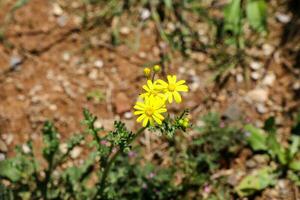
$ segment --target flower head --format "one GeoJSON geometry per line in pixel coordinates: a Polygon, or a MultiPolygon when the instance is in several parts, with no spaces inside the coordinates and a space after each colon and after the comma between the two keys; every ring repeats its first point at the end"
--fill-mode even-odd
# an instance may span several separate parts
{"type": "Polygon", "coordinates": [[[154,65],[153,68],[154,73],[155,72],[159,72],[161,69],[160,65],[154,65]]]}
{"type": "Polygon", "coordinates": [[[145,128],[150,122],[150,125],[154,125],[154,121],[155,122],[160,125],[162,124],[162,120],[164,120],[164,116],[160,113],[163,113],[167,111],[164,101],[160,101],[162,100],[157,98],[151,97],[147,97],[144,102],[136,102],[136,104],[133,108],[137,110],[134,113],[134,115],[141,115],[137,118],[137,122],[142,122],[142,124],[145,128]]]}
{"type": "Polygon", "coordinates": [[[146,68],[148,67],[144,68],[143,72],[144,72],[145,77],[150,77],[151,73],[151,72],[150,68],[146,68]]]}
{"type": "Polygon", "coordinates": [[[162,87],[155,82],[154,83],[150,80],[148,80],[146,85],[143,85],[143,89],[145,90],[145,93],[141,94],[140,97],[144,98],[142,99],[149,98],[158,98],[162,101],[164,101],[166,100],[166,96],[162,93],[162,87]]]}
{"type": "Polygon", "coordinates": [[[188,86],[186,85],[184,80],[180,80],[177,82],[176,83],[177,78],[176,75],[170,76],[172,75],[168,75],[167,78],[168,82],[166,82],[162,80],[161,79],[157,80],[157,82],[165,92],[166,98],[167,98],[169,103],[171,103],[173,102],[173,98],[175,99],[176,103],[180,103],[182,101],[181,96],[179,92],[187,92],[188,90],[188,86]]]}

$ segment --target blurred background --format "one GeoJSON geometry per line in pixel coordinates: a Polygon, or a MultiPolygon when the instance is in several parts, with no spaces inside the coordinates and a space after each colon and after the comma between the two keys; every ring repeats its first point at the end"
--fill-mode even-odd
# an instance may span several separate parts
{"type": "MultiPolygon", "coordinates": [[[[264,127],[264,121],[273,115],[281,141],[286,141],[290,134],[300,103],[300,9],[299,0],[122,0],[0,0],[0,152],[6,156],[12,155],[14,146],[32,138],[35,146],[39,146],[42,140],[40,131],[44,121],[48,119],[53,121],[64,139],[81,130],[82,108],[87,107],[98,117],[97,126],[112,130],[114,120],[122,119],[131,130],[141,126],[135,123],[132,107],[141,91],[140,86],[145,83],[142,69],[158,64],[162,66],[162,77],[168,74],[176,74],[180,79],[186,79],[191,91],[184,95],[184,102],[179,105],[172,105],[170,109],[172,113],[180,113],[184,107],[190,109],[190,118],[196,128],[204,123],[201,117],[211,112],[217,112],[222,123],[238,125],[250,122],[258,127],[264,127]]],[[[146,147],[143,152],[147,161],[154,163],[157,155],[163,160],[168,142],[160,140],[157,135],[147,133],[139,142],[146,147]]],[[[234,163],[243,166],[247,159],[247,147],[234,163]]],[[[188,143],[199,130],[194,128],[181,140],[188,143]]],[[[280,196],[280,189],[274,189],[278,193],[268,199],[289,199],[285,196],[280,196]]],[[[169,161],[161,161],[162,166],[169,161]]],[[[84,150],[80,149],[77,156],[84,150]]],[[[231,199],[227,196],[222,199],[231,199]]]]}

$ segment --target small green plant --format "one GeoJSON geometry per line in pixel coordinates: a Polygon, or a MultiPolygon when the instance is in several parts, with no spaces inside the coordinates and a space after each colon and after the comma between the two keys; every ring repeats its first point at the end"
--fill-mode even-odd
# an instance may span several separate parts
{"type": "Polygon", "coordinates": [[[98,90],[93,90],[91,91],[86,95],[88,100],[93,101],[96,103],[100,103],[101,102],[105,99],[105,95],[102,91],[98,90]]]}
{"type": "Polygon", "coordinates": [[[257,128],[251,125],[246,125],[244,129],[245,129],[246,133],[246,140],[252,150],[256,153],[265,154],[269,156],[271,161],[275,162],[277,164],[264,167],[245,177],[236,188],[236,190],[240,196],[247,196],[252,194],[276,183],[276,178],[287,177],[299,184],[299,180],[296,175],[299,174],[300,168],[300,156],[299,152],[300,146],[300,136],[298,135],[292,134],[289,140],[289,146],[285,147],[279,143],[276,134],[275,118],[271,117],[266,121],[263,129],[257,128]]]}
{"type": "Polygon", "coordinates": [[[214,78],[216,80],[219,82],[225,81],[228,76],[231,69],[237,66],[241,66],[244,70],[244,75],[247,81],[249,79],[246,58],[250,56],[245,52],[245,47],[250,47],[256,44],[257,37],[265,34],[267,30],[267,3],[263,0],[231,0],[223,9],[224,18],[222,22],[218,24],[218,29],[219,35],[218,41],[224,43],[223,47],[221,51],[217,51],[215,55],[213,56],[216,60],[214,64],[218,70],[214,78]],[[246,31],[252,33],[251,37],[245,33],[247,25],[252,29],[246,31]],[[224,52],[224,48],[227,49],[224,52]],[[261,34],[254,34],[259,33],[261,34]]]}

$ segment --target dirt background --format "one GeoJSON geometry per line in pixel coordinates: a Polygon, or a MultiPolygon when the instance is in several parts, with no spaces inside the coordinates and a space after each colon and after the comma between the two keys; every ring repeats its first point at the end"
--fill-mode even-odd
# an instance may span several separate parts
{"type": "MultiPolygon", "coordinates": [[[[0,150],[11,155],[14,146],[32,138],[37,147],[41,144],[41,128],[44,121],[48,119],[54,121],[63,139],[67,138],[72,134],[84,128],[80,123],[82,116],[82,108],[87,107],[99,118],[97,124],[111,130],[114,119],[123,119],[129,127],[135,129],[141,125],[135,124],[135,118],[132,114],[132,106],[141,92],[140,87],[145,81],[142,71],[144,67],[160,61],[161,54],[165,51],[171,51],[167,44],[159,39],[153,22],[149,21],[140,26],[136,26],[137,18],[125,14],[120,17],[120,36],[123,42],[117,46],[111,45],[111,32],[110,27],[114,25],[114,21],[86,29],[82,28],[79,15],[84,8],[78,2],[33,0],[10,16],[10,10],[15,2],[6,0],[0,3],[0,21],[1,31],[5,30],[0,45],[0,142],[2,146],[0,150]],[[88,99],[89,93],[98,93],[97,98],[88,99]]],[[[284,142],[289,134],[293,115],[298,110],[300,102],[299,57],[300,29],[298,16],[289,10],[288,5],[285,1],[270,1],[270,13],[268,17],[269,34],[252,47],[246,50],[251,55],[247,64],[249,70],[250,80],[243,79],[242,68],[238,67],[231,70],[225,83],[218,84],[211,79],[217,71],[211,67],[212,61],[210,53],[198,52],[192,52],[190,58],[186,58],[177,52],[172,52],[173,58],[163,67],[167,74],[175,74],[186,80],[190,88],[190,92],[184,96],[184,102],[180,105],[172,105],[171,111],[177,113],[183,108],[189,108],[191,112],[191,118],[194,124],[199,123],[198,118],[209,111],[220,111],[228,121],[243,121],[252,122],[258,126],[262,126],[264,120],[271,116],[275,116],[279,134],[284,142]]],[[[203,25],[203,37],[210,38],[208,29],[203,25]]],[[[200,21],[200,25],[205,23],[200,21]]]]}

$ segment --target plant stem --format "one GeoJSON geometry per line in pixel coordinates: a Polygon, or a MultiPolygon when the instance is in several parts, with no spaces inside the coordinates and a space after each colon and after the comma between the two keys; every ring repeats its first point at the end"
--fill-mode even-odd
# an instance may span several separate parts
{"type": "MultiPolygon", "coordinates": [[[[99,188],[100,188],[95,196],[94,200],[98,198],[98,195],[101,195],[99,196],[101,200],[102,195],[103,197],[103,193],[105,186],[105,182],[108,174],[112,165],[115,161],[118,156],[119,155],[123,152],[121,151],[123,150],[119,149],[118,150],[111,158],[108,162],[104,169],[103,174],[100,181],[99,188]]],[[[129,143],[133,142],[147,127],[143,127],[139,129],[133,137],[131,141],[129,143]]]]}

